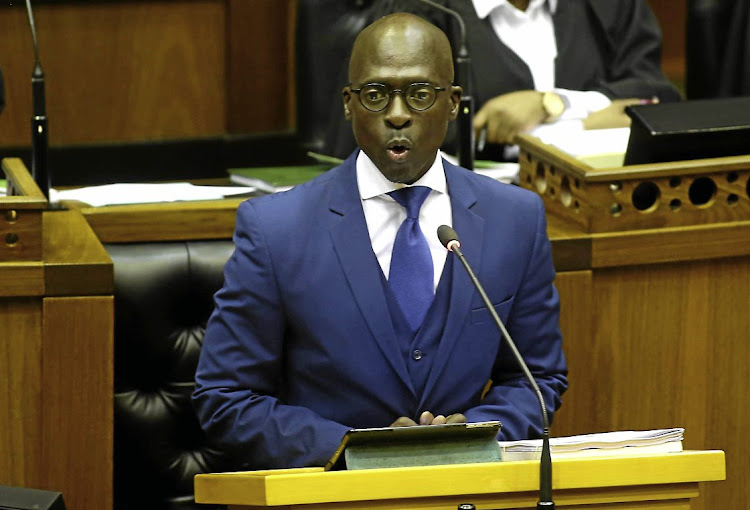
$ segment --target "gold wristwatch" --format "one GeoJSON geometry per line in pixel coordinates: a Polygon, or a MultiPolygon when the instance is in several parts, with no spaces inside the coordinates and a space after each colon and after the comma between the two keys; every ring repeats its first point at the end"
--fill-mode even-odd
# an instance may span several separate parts
{"type": "Polygon", "coordinates": [[[568,104],[567,98],[555,92],[549,91],[542,94],[542,106],[547,116],[544,121],[546,123],[553,123],[560,117],[569,105],[568,104]]]}

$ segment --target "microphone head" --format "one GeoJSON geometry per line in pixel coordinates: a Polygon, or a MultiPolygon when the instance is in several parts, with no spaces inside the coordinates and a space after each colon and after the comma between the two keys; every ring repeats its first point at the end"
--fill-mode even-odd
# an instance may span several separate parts
{"type": "Polygon", "coordinates": [[[447,225],[441,225],[437,230],[437,234],[441,244],[449,250],[452,251],[453,243],[460,245],[457,234],[453,228],[447,225]]]}

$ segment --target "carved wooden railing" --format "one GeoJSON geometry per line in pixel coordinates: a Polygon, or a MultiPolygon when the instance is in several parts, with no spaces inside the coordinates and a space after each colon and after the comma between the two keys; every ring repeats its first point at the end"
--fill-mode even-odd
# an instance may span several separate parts
{"type": "Polygon", "coordinates": [[[519,140],[520,152],[520,169],[519,184],[540,194],[543,198],[548,213],[580,228],[586,233],[594,233],[730,222],[750,218],[750,155],[605,168],[596,168],[530,135],[522,135],[519,140]]]}

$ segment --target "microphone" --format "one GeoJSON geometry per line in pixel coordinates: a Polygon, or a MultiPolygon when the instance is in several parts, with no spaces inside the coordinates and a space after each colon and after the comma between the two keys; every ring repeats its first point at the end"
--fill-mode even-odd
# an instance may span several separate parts
{"type": "Polygon", "coordinates": [[[543,429],[542,436],[542,451],[540,465],[540,496],[537,505],[537,509],[554,509],[555,505],[552,499],[552,468],[549,438],[549,422],[545,403],[539,387],[524,360],[495,310],[487,295],[461,251],[458,236],[453,228],[442,224],[437,230],[437,234],[440,241],[447,250],[455,253],[464,266],[472,282],[476,288],[500,331],[505,339],[524,374],[530,383],[540,403],[543,429]]]}
{"type": "Polygon", "coordinates": [[[430,0],[419,0],[419,1],[454,17],[458,23],[460,35],[460,46],[455,60],[456,64],[457,83],[462,87],[463,93],[460,100],[457,120],[458,142],[457,152],[459,165],[470,170],[474,170],[474,153],[475,149],[474,142],[473,117],[474,112],[471,81],[471,63],[466,42],[466,31],[464,22],[461,16],[455,11],[430,0]]]}
{"type": "Polygon", "coordinates": [[[51,183],[51,178],[48,167],[48,137],[45,94],[45,80],[39,55],[34,19],[30,0],[26,0],[26,4],[32,37],[35,56],[35,62],[32,77],[32,94],[33,112],[31,122],[32,148],[32,174],[36,183],[46,197],[49,198],[49,190],[51,183]]]}

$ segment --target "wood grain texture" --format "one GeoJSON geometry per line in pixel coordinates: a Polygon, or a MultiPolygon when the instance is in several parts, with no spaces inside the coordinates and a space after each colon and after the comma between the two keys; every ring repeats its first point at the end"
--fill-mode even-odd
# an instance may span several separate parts
{"type": "Polygon", "coordinates": [[[561,312],[560,319],[560,327],[563,338],[563,347],[569,371],[568,379],[569,388],[563,397],[563,404],[554,417],[551,433],[555,436],[563,436],[577,434],[595,420],[597,410],[606,405],[606,396],[590,391],[598,383],[589,370],[592,360],[591,344],[593,329],[591,314],[594,304],[592,300],[593,287],[591,271],[557,272],[555,283],[560,299],[561,312]]]}
{"type": "Polygon", "coordinates": [[[32,209],[17,209],[11,208],[5,209],[0,203],[0,262],[23,261],[40,261],[42,257],[42,214],[40,210],[32,209]]]}
{"type": "Polygon", "coordinates": [[[750,255],[750,221],[737,221],[727,223],[628,232],[591,235],[591,245],[592,249],[591,260],[592,267],[608,267],[651,263],[684,261],[743,256],[750,255]]]}
{"type": "Polygon", "coordinates": [[[292,130],[295,126],[294,75],[294,17],[296,13],[295,2],[291,0],[228,0],[228,30],[227,131],[233,133],[244,133],[292,130]]]}
{"type": "Polygon", "coordinates": [[[26,214],[35,212],[40,220],[29,230],[43,240],[38,259],[32,262],[0,261],[0,412],[0,484],[15,485],[63,492],[68,508],[112,508],[112,484],[113,298],[112,261],[79,211],[35,211],[22,209],[8,222],[11,226],[26,214]],[[77,294],[105,294],[93,297],[77,297],[77,294]],[[64,297],[46,297],[53,293],[64,297]]]}
{"type": "MultiPolygon", "coordinates": [[[[41,192],[21,160],[17,158],[4,158],[2,162],[2,169],[7,181],[7,191],[9,195],[0,197],[0,263],[7,262],[23,262],[40,261],[42,257],[42,244],[41,233],[42,211],[47,205],[47,200],[41,192]]],[[[0,296],[4,292],[0,290],[0,296]]]]}
{"type": "Polygon", "coordinates": [[[71,509],[112,508],[113,443],[113,297],[97,297],[45,298],[43,304],[42,359],[42,374],[41,387],[43,420],[41,437],[42,486],[63,492],[67,507],[71,509]]]}
{"type": "Polygon", "coordinates": [[[42,466],[41,455],[42,446],[40,441],[43,418],[40,399],[41,391],[41,349],[42,303],[41,298],[8,299],[0,297],[0,375],[0,453],[0,485],[39,486],[41,480],[39,474],[42,466]]]}
{"type": "Polygon", "coordinates": [[[44,229],[43,233],[44,243],[45,295],[49,296],[80,295],[96,295],[111,294],[113,290],[113,265],[111,259],[91,228],[79,211],[49,211],[44,213],[44,229]]]}
{"type": "Polygon", "coordinates": [[[44,264],[40,261],[38,262],[10,262],[0,263],[0,297],[23,296],[40,296],[44,295],[45,274],[44,264]]]}
{"type": "Polygon", "coordinates": [[[585,378],[588,382],[588,409],[573,386],[567,403],[579,411],[575,417],[561,413],[554,426],[571,433],[614,430],[634,430],[680,426],[686,428],[685,447],[727,450],[728,480],[708,490],[694,508],[705,509],[742,507],[748,496],[747,478],[750,474],[750,463],[742,453],[747,443],[739,425],[750,418],[745,366],[750,354],[747,332],[750,324],[750,257],[603,269],[594,271],[591,309],[592,337],[584,346],[567,342],[567,353],[572,360],[586,359],[585,378]]]}
{"type": "Polygon", "coordinates": [[[224,199],[226,200],[117,206],[98,208],[84,207],[81,211],[101,242],[108,243],[186,240],[201,239],[231,239],[233,233],[237,207],[245,199],[224,199]]]}
{"type": "Polygon", "coordinates": [[[617,167],[601,169],[595,168],[530,135],[523,135],[518,138],[521,149],[519,182],[521,186],[534,191],[542,197],[548,213],[585,232],[602,233],[683,226],[704,225],[750,219],[750,155],[617,167]]]}
{"type": "MultiPolygon", "coordinates": [[[[193,0],[171,1],[162,0],[147,2],[68,2],[35,6],[35,18],[42,61],[46,77],[50,144],[69,144],[116,140],[189,137],[222,133],[225,129],[226,31],[226,0],[193,0]]],[[[23,1],[15,8],[4,8],[0,17],[0,63],[6,79],[6,107],[0,127],[0,138],[3,146],[28,145],[30,140],[31,94],[30,79],[33,63],[33,51],[23,1]]]]}

